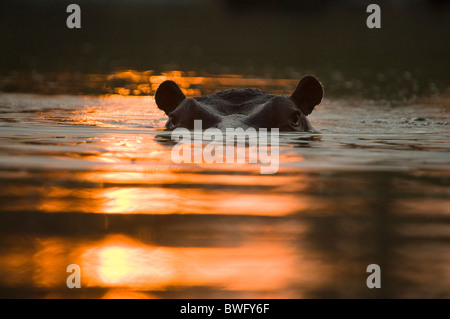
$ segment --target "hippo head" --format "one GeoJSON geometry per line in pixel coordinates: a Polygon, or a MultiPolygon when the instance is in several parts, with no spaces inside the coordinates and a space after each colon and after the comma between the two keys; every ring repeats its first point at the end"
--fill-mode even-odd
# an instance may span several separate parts
{"type": "Polygon", "coordinates": [[[309,131],[313,129],[306,116],[310,114],[321,101],[323,96],[323,86],[314,76],[305,76],[300,81],[297,87],[290,97],[272,94],[256,89],[247,88],[243,89],[231,89],[204,96],[187,98],[175,82],[171,81],[165,81],[159,87],[155,95],[156,105],[170,117],[166,124],[166,129],[174,129],[180,127],[190,129],[194,129],[194,120],[202,120],[203,129],[214,127],[223,130],[227,128],[245,128],[252,127],[257,129],[262,128],[277,128],[281,131],[309,131]]]}

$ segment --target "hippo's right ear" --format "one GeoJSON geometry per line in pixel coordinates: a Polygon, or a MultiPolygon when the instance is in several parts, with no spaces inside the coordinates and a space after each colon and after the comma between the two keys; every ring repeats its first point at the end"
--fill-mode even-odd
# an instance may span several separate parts
{"type": "Polygon", "coordinates": [[[302,112],[306,116],[310,114],[314,109],[316,105],[320,104],[324,93],[322,84],[313,76],[309,75],[303,77],[300,81],[297,87],[291,96],[291,98],[295,104],[302,112]]]}
{"type": "Polygon", "coordinates": [[[175,82],[167,80],[160,85],[157,90],[155,96],[155,100],[158,107],[159,108],[164,111],[167,115],[171,112],[186,98],[185,96],[179,87],[175,82]]]}

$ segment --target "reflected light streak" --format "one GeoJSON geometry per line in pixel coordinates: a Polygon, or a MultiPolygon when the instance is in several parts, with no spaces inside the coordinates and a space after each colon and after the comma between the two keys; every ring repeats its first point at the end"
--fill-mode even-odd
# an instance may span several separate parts
{"type": "Polygon", "coordinates": [[[116,238],[101,246],[88,249],[83,255],[82,262],[87,273],[88,281],[91,280],[103,286],[118,286],[147,287],[158,286],[168,281],[173,275],[173,269],[169,260],[170,256],[166,251],[156,247],[149,248],[124,238],[120,239],[116,238]]]}
{"type": "Polygon", "coordinates": [[[51,197],[47,198],[40,204],[39,209],[46,212],[68,212],[73,211],[91,213],[113,213],[124,214],[128,213],[139,214],[212,214],[235,215],[276,216],[283,216],[302,211],[313,205],[313,198],[298,195],[294,193],[278,194],[274,193],[260,194],[230,192],[223,190],[205,190],[192,188],[128,187],[112,187],[114,188],[83,190],[74,189],[70,190],[55,188],[51,191],[51,197]]]}
{"type": "MultiPolygon", "coordinates": [[[[77,187],[71,187],[70,181],[63,186],[44,187],[39,191],[39,200],[36,204],[39,211],[50,212],[127,213],[152,214],[233,214],[271,216],[281,216],[295,213],[317,205],[311,196],[304,193],[308,189],[310,181],[308,175],[270,175],[248,174],[252,170],[260,171],[258,166],[253,164],[201,164],[164,166],[146,171],[148,162],[143,159],[130,164],[130,155],[115,150],[98,156],[104,162],[108,157],[112,163],[104,167],[102,171],[80,172],[67,176],[61,172],[59,178],[72,180],[77,187]],[[221,174],[208,175],[208,169],[220,170],[221,174]],[[234,174],[225,174],[230,169],[234,174]],[[87,187],[83,187],[81,183],[87,183],[87,187]],[[124,160],[117,157],[123,156],[124,160]]],[[[8,189],[8,196],[13,192],[23,192],[22,188],[8,189]]],[[[117,144],[117,140],[113,139],[107,142],[117,144]]],[[[283,154],[279,156],[284,162],[283,154]]]]}
{"type": "Polygon", "coordinates": [[[20,258],[19,265],[29,265],[19,278],[20,273],[12,269],[1,269],[16,279],[7,281],[0,275],[1,284],[27,285],[32,289],[46,288],[49,293],[46,297],[53,298],[63,297],[66,290],[67,265],[74,263],[81,267],[81,284],[83,289],[100,287],[109,289],[103,298],[155,298],[148,291],[174,291],[191,287],[208,287],[222,291],[241,291],[251,293],[262,293],[270,295],[279,296],[289,292],[289,287],[293,280],[311,280],[302,269],[317,269],[320,265],[303,257],[300,265],[298,261],[299,253],[295,247],[291,247],[280,241],[275,242],[261,238],[236,247],[167,247],[148,245],[123,235],[112,235],[102,240],[76,242],[55,238],[41,238],[34,254],[25,253],[21,254],[3,255],[2,259],[20,258]],[[53,288],[63,289],[58,292],[53,288]]]}
{"type": "Polygon", "coordinates": [[[271,290],[282,289],[289,284],[289,277],[293,275],[291,267],[294,263],[294,252],[289,248],[281,244],[267,243],[261,242],[234,248],[160,247],[144,245],[124,236],[115,236],[82,250],[80,265],[84,271],[84,282],[90,287],[98,286],[102,287],[129,288],[145,290],[165,290],[173,286],[213,286],[228,290],[271,290]]]}

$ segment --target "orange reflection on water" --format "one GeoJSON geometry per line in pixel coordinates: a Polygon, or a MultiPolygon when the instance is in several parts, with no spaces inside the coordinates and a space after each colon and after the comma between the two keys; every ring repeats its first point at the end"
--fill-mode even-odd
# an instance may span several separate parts
{"type": "MultiPolygon", "coordinates": [[[[186,172],[180,173],[175,170],[173,171],[168,170],[148,173],[136,172],[125,172],[107,171],[81,172],[77,175],[80,180],[87,180],[91,182],[115,184],[115,185],[126,186],[126,184],[141,185],[150,185],[157,186],[162,184],[172,186],[179,184],[194,186],[204,186],[211,185],[211,175],[207,174],[200,174],[192,172],[186,172]]],[[[225,186],[271,186],[276,188],[295,183],[301,184],[299,185],[290,185],[291,189],[295,186],[297,191],[303,189],[307,186],[303,176],[263,175],[236,175],[214,174],[214,181],[218,184],[225,186]]]]}
{"type": "MultiPolygon", "coordinates": [[[[160,75],[149,76],[149,80],[153,91],[156,91],[161,83],[166,80],[171,80],[177,83],[186,95],[201,95],[203,92],[208,93],[218,87],[258,87],[262,88],[267,87],[280,87],[283,92],[286,88],[294,86],[298,83],[298,79],[274,79],[252,78],[245,78],[241,75],[235,74],[229,74],[218,76],[198,76],[192,72],[186,74],[180,71],[172,71],[170,72],[165,72],[160,75]],[[202,90],[191,88],[201,86],[202,90]]],[[[273,88],[272,91],[276,91],[273,88]]]]}
{"type": "Polygon", "coordinates": [[[176,70],[159,73],[153,70],[142,71],[132,70],[124,70],[109,74],[93,74],[53,73],[19,73],[12,77],[3,78],[14,87],[21,88],[18,90],[44,94],[100,94],[111,94],[124,96],[137,95],[153,95],[160,84],[167,79],[177,82],[186,95],[204,94],[204,91],[215,91],[219,88],[236,87],[257,87],[261,88],[270,87],[272,92],[281,91],[285,92],[288,86],[291,90],[298,84],[298,79],[274,78],[253,78],[245,77],[240,74],[200,74],[195,71],[180,71],[176,70]]]}
{"type": "Polygon", "coordinates": [[[269,297],[282,295],[284,290],[288,289],[292,279],[299,276],[296,270],[317,268],[304,259],[304,266],[298,268],[298,251],[281,241],[270,242],[269,238],[246,242],[236,247],[173,247],[149,245],[123,235],[111,235],[99,241],[73,240],[58,238],[47,238],[39,239],[34,253],[12,254],[2,256],[8,260],[20,260],[22,274],[17,269],[3,268],[2,273],[12,278],[8,281],[0,275],[2,285],[27,285],[33,289],[44,289],[49,292],[47,298],[57,298],[69,293],[81,297],[91,288],[106,288],[103,298],[153,298],[148,292],[173,291],[190,287],[206,287],[220,291],[239,291],[254,294],[262,294],[269,297]],[[68,289],[65,282],[70,274],[65,271],[70,264],[78,264],[81,270],[81,289],[68,289]]]}
{"type": "Polygon", "coordinates": [[[39,206],[39,211],[52,212],[65,212],[114,213],[153,214],[212,214],[235,215],[278,216],[288,215],[305,209],[311,205],[309,197],[304,197],[291,193],[280,193],[254,194],[250,193],[228,192],[224,190],[207,190],[194,188],[130,187],[113,187],[84,190],[59,188],[55,187],[51,189],[47,196],[39,206]]]}
{"type": "MultiPolygon", "coordinates": [[[[170,150],[150,139],[118,134],[113,137],[107,136],[99,138],[99,143],[104,151],[80,159],[82,167],[88,169],[68,175],[64,173],[53,173],[52,178],[66,179],[73,182],[64,185],[47,187],[40,189],[40,199],[37,203],[37,210],[47,212],[129,213],[150,214],[232,214],[274,216],[288,215],[305,209],[311,205],[310,198],[301,195],[308,187],[308,179],[306,175],[290,174],[260,175],[261,165],[246,163],[213,163],[171,164],[170,150]]],[[[282,163],[293,161],[291,154],[282,153],[278,159],[282,163]]],[[[296,156],[295,160],[302,160],[301,156],[296,156]]],[[[23,191],[18,187],[17,192],[23,191]]]]}
{"type": "MultiPolygon", "coordinates": [[[[110,235],[100,240],[90,241],[78,238],[48,237],[36,239],[34,251],[3,253],[0,257],[2,268],[0,283],[4,286],[26,287],[33,291],[40,291],[42,297],[53,298],[75,297],[82,298],[89,296],[97,298],[157,298],[162,296],[157,292],[167,292],[172,294],[185,291],[183,295],[185,299],[190,289],[197,288],[203,298],[211,297],[208,291],[224,292],[234,292],[247,298],[261,297],[268,298],[292,298],[292,286],[299,285],[320,285],[330,274],[330,268],[308,251],[303,251],[288,241],[274,240],[267,226],[256,226],[261,236],[243,242],[236,246],[222,247],[184,247],[160,246],[145,243],[124,235],[110,235]],[[69,264],[78,264],[81,270],[81,289],[67,289],[66,281],[70,274],[66,270],[69,264]]],[[[301,299],[303,292],[295,290],[295,297],[301,299]]],[[[289,222],[288,228],[294,225],[289,222]]]]}
{"type": "Polygon", "coordinates": [[[99,243],[83,248],[80,261],[80,265],[83,270],[84,283],[89,287],[98,286],[102,287],[131,288],[138,290],[164,290],[174,286],[182,287],[193,286],[212,286],[227,290],[250,290],[255,291],[266,290],[270,291],[281,289],[289,284],[289,278],[292,274],[295,255],[292,249],[280,244],[263,242],[230,248],[172,247],[160,247],[146,245],[123,236],[114,236],[99,243]]]}
{"type": "Polygon", "coordinates": [[[118,236],[107,240],[93,247],[87,247],[81,257],[81,264],[85,273],[85,278],[87,285],[102,286],[124,287],[128,286],[136,288],[152,288],[159,287],[169,281],[174,275],[174,269],[170,266],[174,263],[170,261],[171,257],[167,251],[156,247],[152,248],[122,236],[118,236]]]}
{"type": "Polygon", "coordinates": [[[109,289],[107,293],[101,297],[103,298],[101,299],[156,299],[156,296],[154,296],[148,293],[138,292],[139,291],[134,291],[127,289],[109,289]]]}
{"type": "Polygon", "coordinates": [[[275,79],[253,78],[246,78],[239,74],[228,74],[200,76],[195,72],[169,71],[158,74],[151,70],[142,72],[131,70],[119,71],[107,78],[113,92],[117,94],[128,96],[129,95],[154,94],[161,83],[168,79],[176,82],[187,96],[200,95],[205,92],[214,91],[218,87],[226,88],[229,87],[271,87],[273,92],[276,88],[283,91],[288,87],[291,88],[298,83],[298,79],[275,79]]]}
{"type": "Polygon", "coordinates": [[[66,268],[70,263],[70,259],[65,253],[69,247],[67,242],[58,238],[50,238],[37,241],[37,251],[33,256],[33,262],[34,266],[33,273],[33,280],[36,286],[41,287],[53,287],[57,286],[64,287],[65,280],[67,277],[66,268]]]}

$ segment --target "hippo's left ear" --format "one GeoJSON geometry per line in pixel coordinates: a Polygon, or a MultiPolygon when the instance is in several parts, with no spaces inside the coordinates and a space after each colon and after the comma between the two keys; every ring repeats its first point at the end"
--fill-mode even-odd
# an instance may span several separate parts
{"type": "Polygon", "coordinates": [[[320,104],[324,93],[322,84],[313,76],[309,75],[303,77],[300,81],[297,87],[291,96],[291,98],[295,104],[302,112],[306,116],[310,114],[314,109],[316,105],[320,104]]]}
{"type": "Polygon", "coordinates": [[[155,94],[155,100],[158,107],[159,108],[164,111],[167,115],[173,111],[186,97],[185,96],[177,84],[173,81],[167,80],[162,83],[158,88],[155,94]]]}

